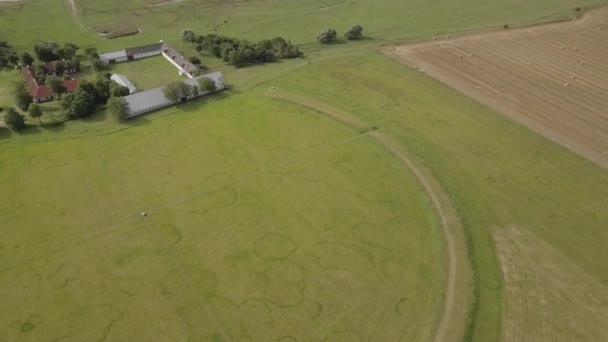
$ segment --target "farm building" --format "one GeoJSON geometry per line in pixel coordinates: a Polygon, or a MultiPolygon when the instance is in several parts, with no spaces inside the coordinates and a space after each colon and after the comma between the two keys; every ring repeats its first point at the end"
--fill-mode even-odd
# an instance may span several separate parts
{"type": "MultiPolygon", "coordinates": [[[[167,99],[164,94],[163,90],[164,86],[132,94],[124,97],[128,104],[129,108],[128,118],[130,118],[138,116],[155,110],[173,105],[174,103],[167,99]]],[[[193,86],[198,86],[198,80],[203,77],[212,79],[216,85],[216,90],[221,90],[226,89],[226,85],[223,76],[222,72],[215,72],[198,77],[185,80],[184,83],[193,86]]],[[[210,93],[206,91],[200,91],[196,97],[201,97],[210,93]]]]}
{"type": "MultiPolygon", "coordinates": [[[[41,102],[50,101],[52,98],[52,90],[43,84],[38,84],[38,83],[34,75],[35,73],[33,66],[30,65],[22,69],[22,76],[25,81],[27,85],[28,90],[34,101],[38,103],[41,102]]],[[[67,91],[68,92],[72,92],[77,89],[79,84],[79,80],[73,79],[71,80],[65,80],[63,84],[67,91]]]]}
{"type": "Polygon", "coordinates": [[[125,76],[121,74],[117,74],[115,73],[111,75],[110,79],[116,83],[129,89],[129,93],[132,94],[136,92],[137,90],[136,86],[125,76]]]}
{"type": "Polygon", "coordinates": [[[152,44],[136,47],[129,48],[122,50],[101,54],[99,57],[101,61],[109,64],[130,61],[152,56],[161,55],[164,57],[177,68],[180,75],[184,75],[190,78],[194,78],[199,69],[187,59],[179,53],[168,44],[161,40],[159,43],[152,44]]]}

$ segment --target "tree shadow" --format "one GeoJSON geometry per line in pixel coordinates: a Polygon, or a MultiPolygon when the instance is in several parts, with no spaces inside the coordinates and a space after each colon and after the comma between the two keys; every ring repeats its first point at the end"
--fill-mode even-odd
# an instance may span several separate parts
{"type": "Polygon", "coordinates": [[[51,122],[46,122],[41,125],[41,129],[52,132],[60,132],[66,129],[65,121],[53,121],[51,122]]]}
{"type": "Polygon", "coordinates": [[[12,135],[12,131],[10,128],[6,127],[0,127],[0,139],[9,139],[12,135]]]}

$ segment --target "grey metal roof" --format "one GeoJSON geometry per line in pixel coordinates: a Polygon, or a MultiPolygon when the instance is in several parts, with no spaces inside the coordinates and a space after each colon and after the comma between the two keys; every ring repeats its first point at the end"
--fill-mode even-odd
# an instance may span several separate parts
{"type": "MultiPolygon", "coordinates": [[[[124,98],[127,102],[129,106],[129,113],[128,117],[130,118],[158,109],[172,105],[173,103],[166,98],[163,92],[163,87],[159,87],[144,91],[143,91],[126,96],[124,98]]],[[[203,77],[212,79],[216,84],[217,90],[222,90],[226,88],[226,84],[222,73],[218,71],[218,72],[209,73],[196,78],[184,80],[185,84],[198,86],[198,79],[203,77]]],[[[207,95],[209,92],[200,92],[198,97],[207,95]]]]}
{"type": "Polygon", "coordinates": [[[127,55],[132,55],[151,52],[160,51],[162,43],[153,43],[155,44],[150,44],[136,47],[126,48],[125,51],[127,55]]]}
{"type": "Polygon", "coordinates": [[[105,53],[100,55],[99,58],[102,60],[106,61],[111,59],[115,59],[123,57],[126,58],[126,54],[125,50],[119,50],[121,51],[117,51],[105,53]]]}
{"type": "Polygon", "coordinates": [[[135,85],[125,76],[121,74],[119,74],[113,73],[110,78],[115,82],[123,86],[128,88],[130,91],[130,93],[133,93],[137,91],[137,89],[135,85]]]}

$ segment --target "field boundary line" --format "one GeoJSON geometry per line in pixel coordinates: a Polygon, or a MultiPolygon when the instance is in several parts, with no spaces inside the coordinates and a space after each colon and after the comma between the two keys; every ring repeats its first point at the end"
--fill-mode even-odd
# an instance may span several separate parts
{"type": "Polygon", "coordinates": [[[413,174],[426,193],[432,204],[435,213],[439,217],[446,248],[447,266],[447,274],[446,289],[443,306],[443,310],[438,323],[433,340],[437,342],[452,340],[454,336],[464,336],[466,323],[473,295],[470,286],[473,282],[473,273],[469,260],[464,229],[457,211],[453,206],[448,195],[429,169],[421,162],[417,160],[384,133],[377,131],[353,115],[324,103],[311,99],[287,94],[271,90],[265,93],[271,97],[279,99],[310,108],[316,111],[329,116],[335,120],[356,130],[373,130],[368,135],[403,163],[413,174]]]}

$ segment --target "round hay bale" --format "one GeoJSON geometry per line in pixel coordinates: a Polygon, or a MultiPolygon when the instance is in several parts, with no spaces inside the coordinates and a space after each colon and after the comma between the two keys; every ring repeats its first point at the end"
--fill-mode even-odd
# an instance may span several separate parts
{"type": "Polygon", "coordinates": [[[569,83],[565,83],[564,85],[565,87],[569,87],[569,83]]]}
{"type": "Polygon", "coordinates": [[[469,53],[469,56],[472,57],[475,55],[473,53],[469,53]]]}
{"type": "Polygon", "coordinates": [[[425,70],[424,69],[420,69],[421,74],[422,73],[425,73],[425,70]]]}
{"type": "Polygon", "coordinates": [[[450,36],[448,35],[445,36],[446,39],[450,39],[450,36]]]}
{"type": "Polygon", "coordinates": [[[528,61],[527,63],[529,66],[533,64],[531,61],[528,61]]]}
{"type": "Polygon", "coordinates": [[[576,78],[576,76],[572,75],[571,78],[573,80],[577,79],[576,78]]]}
{"type": "Polygon", "coordinates": [[[575,46],[574,51],[579,51],[579,49],[580,48],[576,47],[575,46]]]}
{"type": "Polygon", "coordinates": [[[578,64],[582,66],[585,65],[585,62],[582,61],[578,64]]]}
{"type": "Polygon", "coordinates": [[[462,60],[463,56],[464,55],[459,55],[459,59],[460,57],[462,60]]]}
{"type": "Polygon", "coordinates": [[[414,69],[418,69],[418,67],[414,65],[413,68],[414,69]]]}
{"type": "Polygon", "coordinates": [[[562,50],[566,48],[565,47],[564,45],[561,45],[561,48],[562,50]]]}
{"type": "Polygon", "coordinates": [[[433,41],[437,41],[435,40],[438,38],[434,37],[432,39],[433,41]]]}
{"type": "Polygon", "coordinates": [[[144,217],[148,215],[147,212],[143,211],[141,213],[142,218],[143,217],[144,217]]]}

